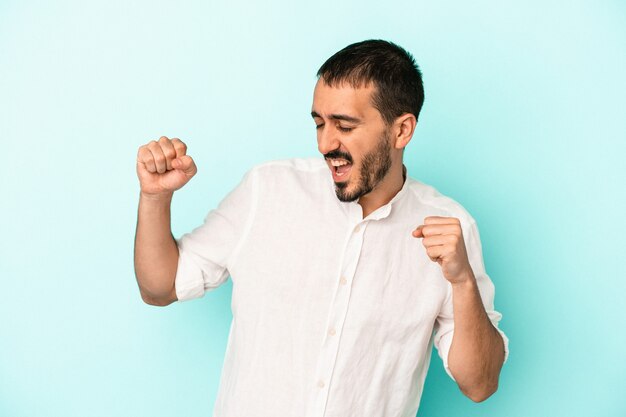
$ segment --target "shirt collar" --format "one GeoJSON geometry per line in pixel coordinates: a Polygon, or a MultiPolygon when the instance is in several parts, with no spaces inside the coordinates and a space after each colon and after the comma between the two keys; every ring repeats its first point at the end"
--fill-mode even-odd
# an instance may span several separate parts
{"type": "Polygon", "coordinates": [[[403,165],[403,185],[401,189],[396,194],[388,203],[380,207],[370,214],[367,219],[375,220],[379,220],[387,217],[391,214],[392,207],[400,201],[406,193],[408,186],[407,174],[407,170],[405,165],[403,165]]]}
{"type": "MultiPolygon", "coordinates": [[[[407,192],[409,180],[407,176],[407,170],[405,165],[403,165],[403,177],[404,181],[401,190],[386,204],[380,207],[371,213],[364,219],[362,219],[362,209],[358,202],[359,201],[347,202],[343,202],[337,201],[347,209],[351,213],[350,217],[355,216],[360,220],[379,220],[388,217],[390,214],[393,206],[399,202],[407,192]]],[[[331,182],[334,188],[334,183],[331,182]]]]}

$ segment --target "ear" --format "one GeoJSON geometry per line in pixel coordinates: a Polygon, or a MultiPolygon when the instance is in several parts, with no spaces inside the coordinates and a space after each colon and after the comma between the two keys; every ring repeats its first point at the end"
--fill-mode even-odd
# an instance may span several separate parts
{"type": "Polygon", "coordinates": [[[394,144],[396,149],[403,149],[407,146],[410,141],[412,137],[417,123],[416,119],[414,115],[410,113],[405,113],[397,118],[394,123],[394,144]]]}

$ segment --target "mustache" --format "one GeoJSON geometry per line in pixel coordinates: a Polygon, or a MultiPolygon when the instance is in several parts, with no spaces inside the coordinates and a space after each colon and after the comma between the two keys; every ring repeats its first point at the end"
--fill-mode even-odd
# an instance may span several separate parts
{"type": "Polygon", "coordinates": [[[338,150],[334,150],[332,151],[327,153],[323,155],[325,159],[344,159],[348,161],[350,163],[354,162],[353,161],[350,155],[347,153],[338,150]]]}

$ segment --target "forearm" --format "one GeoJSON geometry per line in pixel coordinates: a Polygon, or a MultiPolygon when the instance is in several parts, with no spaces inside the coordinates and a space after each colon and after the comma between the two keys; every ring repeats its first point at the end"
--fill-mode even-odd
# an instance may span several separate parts
{"type": "Polygon", "coordinates": [[[504,346],[502,338],[499,333],[491,323],[483,305],[474,275],[470,273],[464,282],[453,284],[454,334],[448,357],[448,365],[461,390],[474,401],[481,401],[487,398],[497,390],[499,374],[504,360],[504,346]]]}
{"type": "Polygon", "coordinates": [[[171,232],[170,215],[171,195],[164,197],[154,197],[141,194],[139,202],[134,257],[135,272],[143,300],[151,304],[168,304],[175,300],[175,294],[174,283],[179,255],[177,246],[171,232]]]}

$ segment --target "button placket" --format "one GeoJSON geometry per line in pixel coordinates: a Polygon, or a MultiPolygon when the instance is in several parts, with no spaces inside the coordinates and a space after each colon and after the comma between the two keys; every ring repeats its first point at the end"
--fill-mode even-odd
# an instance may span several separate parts
{"type": "Polygon", "coordinates": [[[352,230],[346,244],[339,281],[331,305],[324,339],[316,367],[317,387],[312,396],[313,411],[307,417],[323,417],[327,403],[330,384],[338,353],[340,338],[347,313],[352,286],[348,284],[349,278],[353,278],[359,260],[363,242],[363,235],[367,222],[360,225],[358,223],[352,230]]]}

